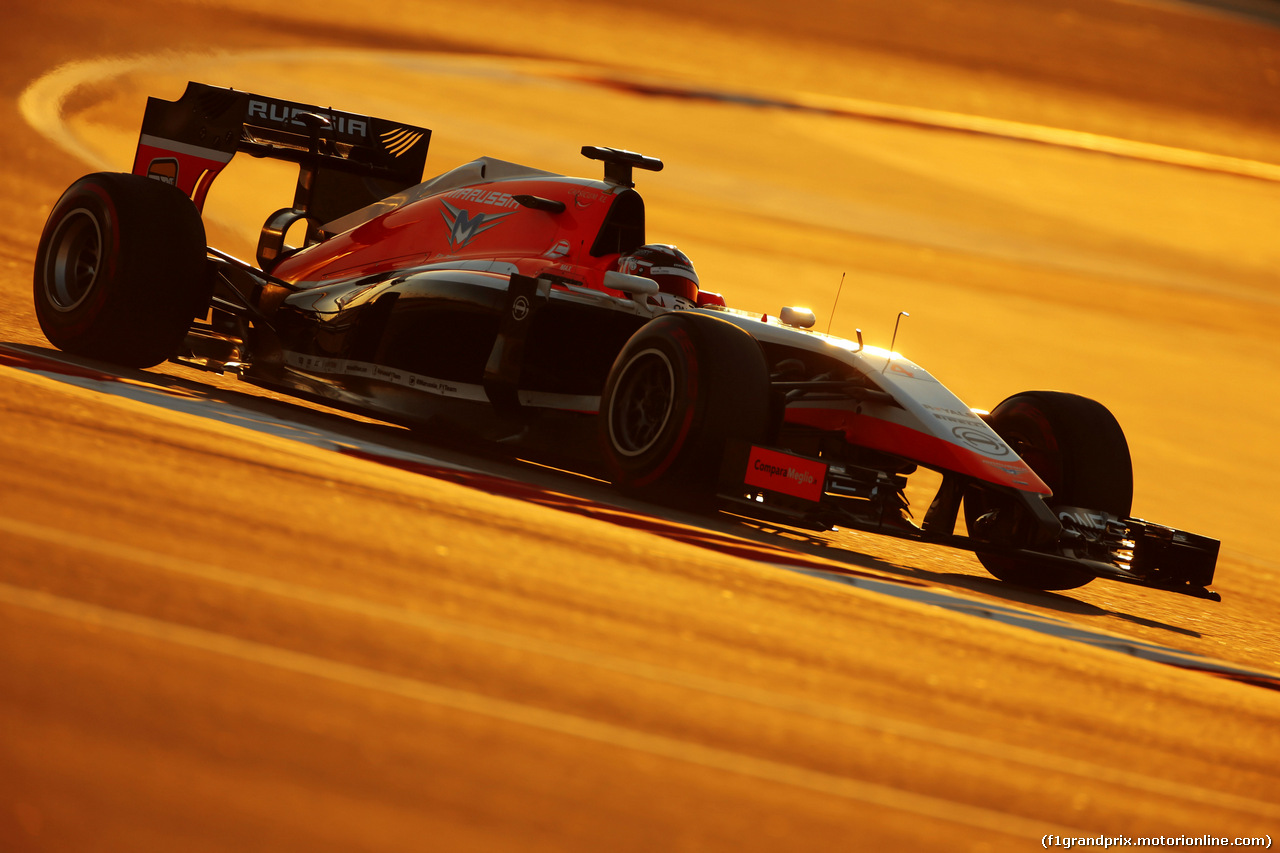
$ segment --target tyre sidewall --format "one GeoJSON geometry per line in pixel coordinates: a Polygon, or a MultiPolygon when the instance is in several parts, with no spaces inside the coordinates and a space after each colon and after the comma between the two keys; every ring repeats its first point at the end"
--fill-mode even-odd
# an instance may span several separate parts
{"type": "Polygon", "coordinates": [[[62,350],[134,367],[148,367],[174,355],[194,316],[208,303],[213,282],[208,273],[203,222],[192,201],[173,186],[132,174],[101,173],[82,177],[63,194],[51,212],[40,241],[34,271],[33,294],[37,317],[48,340],[62,350]],[[83,300],[68,308],[58,307],[51,278],[69,219],[87,217],[96,227],[100,243],[96,274],[83,300]]]}
{"type": "Polygon", "coordinates": [[[119,243],[120,224],[118,212],[109,193],[99,184],[84,177],[66,191],[50,213],[38,251],[36,261],[34,302],[39,323],[50,342],[63,349],[75,346],[75,342],[91,337],[93,328],[108,306],[113,290],[108,283],[121,277],[119,243]],[[53,287],[51,266],[56,259],[51,256],[58,245],[54,242],[68,225],[68,218],[82,213],[88,215],[97,227],[100,246],[97,275],[91,289],[76,306],[62,311],[53,306],[53,298],[47,290],[53,287]]]}
{"type": "Polygon", "coordinates": [[[646,367],[642,362],[663,362],[669,367],[671,378],[671,401],[661,431],[652,444],[639,453],[620,448],[619,436],[624,430],[619,422],[622,416],[616,405],[611,405],[603,414],[606,441],[611,450],[609,457],[615,475],[633,488],[641,489],[651,485],[669,472],[683,452],[688,452],[688,440],[700,407],[698,398],[703,384],[697,350],[686,328],[673,328],[668,335],[649,334],[633,341],[624,349],[616,368],[611,374],[604,398],[617,402],[616,393],[646,367]]]}
{"type": "Polygon", "coordinates": [[[714,493],[726,441],[763,442],[768,423],[768,369],[761,349],[748,332],[718,318],[695,314],[672,314],[658,318],[642,327],[623,348],[611,369],[602,398],[600,435],[612,480],[626,490],[648,494],[664,501],[703,501],[714,493]],[[663,359],[670,365],[673,384],[673,399],[659,437],[641,452],[628,452],[615,441],[619,411],[618,390],[643,359],[663,359]]]}

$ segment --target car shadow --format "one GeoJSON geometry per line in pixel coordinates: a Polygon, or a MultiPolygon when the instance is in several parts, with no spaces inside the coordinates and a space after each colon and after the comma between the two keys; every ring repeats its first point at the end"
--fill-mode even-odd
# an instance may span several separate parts
{"type": "MultiPolygon", "coordinates": [[[[1105,608],[1059,592],[1045,591],[1017,585],[992,577],[977,576],[958,572],[939,571],[928,568],[925,560],[907,558],[890,561],[871,557],[825,539],[822,534],[743,521],[737,524],[739,536],[787,543],[787,547],[832,561],[868,568],[891,575],[900,580],[966,591],[1013,605],[1070,616],[1092,618],[1103,617],[1196,639],[1203,638],[1201,633],[1190,629],[1126,612],[1105,608]]],[[[920,544],[926,547],[956,555],[956,551],[941,546],[920,544]]]]}
{"type": "MultiPolygon", "coordinates": [[[[1198,632],[1132,614],[1109,610],[1062,594],[1019,587],[993,578],[933,570],[905,549],[890,559],[864,553],[826,534],[719,513],[696,514],[631,498],[592,474],[569,469],[572,460],[513,458],[509,449],[491,441],[481,441],[449,426],[407,428],[334,407],[331,401],[316,399],[305,402],[252,385],[241,391],[212,376],[184,376],[124,368],[38,346],[0,343],[0,364],[64,376],[67,381],[94,381],[111,394],[111,383],[119,383],[121,396],[129,389],[152,389],[148,402],[163,406],[169,397],[175,408],[208,417],[225,412],[245,413],[238,422],[249,428],[263,429],[266,424],[288,424],[294,438],[307,441],[309,431],[339,453],[457,483],[483,491],[570,512],[753,561],[910,586],[963,590],[1013,605],[1079,617],[1106,617],[1198,639],[1198,632]],[[214,406],[208,413],[182,404],[185,400],[214,406]]],[[[942,554],[955,555],[955,550],[898,539],[942,554]]]]}

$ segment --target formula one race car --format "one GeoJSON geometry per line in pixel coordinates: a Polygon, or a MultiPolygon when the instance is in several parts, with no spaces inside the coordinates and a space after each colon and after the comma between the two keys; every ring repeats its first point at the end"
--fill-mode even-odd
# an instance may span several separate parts
{"type": "Polygon", "coordinates": [[[634,187],[634,170],[659,171],[662,161],[624,150],[585,146],[583,155],[603,163],[603,180],[573,178],[485,157],[421,183],[430,133],[425,128],[193,83],[177,102],[149,99],[132,174],[92,174],[71,185],[52,210],[39,245],[33,285],[38,319],[49,340],[63,350],[139,368],[170,359],[410,425],[445,422],[525,448],[571,451],[631,494],[812,529],[840,526],[971,549],[997,578],[1042,590],[1075,588],[1099,577],[1209,598],[1219,542],[1131,517],[1132,471],[1126,438],[1113,416],[1098,402],[1061,392],[1033,391],[1011,396],[987,414],[963,404],[920,366],[889,350],[814,332],[812,312],[787,307],[776,318],[730,309],[719,295],[701,289],[689,259],[672,246],[646,243],[644,202],[634,187]],[[266,219],[253,265],[206,245],[201,211],[211,183],[238,152],[299,164],[294,203],[266,219]],[[941,474],[941,485],[918,526],[912,521],[903,495],[908,476],[921,467],[941,474]]]}

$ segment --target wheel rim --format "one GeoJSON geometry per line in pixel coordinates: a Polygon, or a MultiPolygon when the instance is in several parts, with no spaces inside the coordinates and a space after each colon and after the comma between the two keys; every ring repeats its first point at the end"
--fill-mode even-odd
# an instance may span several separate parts
{"type": "Polygon", "coordinates": [[[638,354],[625,366],[612,399],[608,421],[610,438],[615,450],[623,456],[634,457],[646,453],[659,442],[670,419],[675,402],[675,376],[671,363],[665,354],[656,349],[649,349],[638,354]]]}
{"type": "Polygon", "coordinates": [[[62,219],[50,241],[50,249],[44,272],[43,281],[49,304],[56,310],[66,312],[74,310],[82,304],[91,292],[97,279],[102,255],[102,236],[98,221],[89,211],[82,208],[70,212],[62,219]]]}

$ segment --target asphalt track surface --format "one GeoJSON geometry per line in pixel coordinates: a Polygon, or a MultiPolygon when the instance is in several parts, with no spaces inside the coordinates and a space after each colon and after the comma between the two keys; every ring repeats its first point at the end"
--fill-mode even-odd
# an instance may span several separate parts
{"type": "MultiPolygon", "coordinates": [[[[1280,35],[1253,14],[1156,2],[970,3],[802,3],[783,19],[766,3],[514,4],[389,3],[380,14],[334,2],[286,12],[246,3],[136,4],[130,13],[54,2],[17,4],[0,39],[5,134],[0,135],[0,681],[0,850],[1028,850],[1054,837],[1276,837],[1280,828],[1280,665],[1275,508],[1280,242],[1280,35]],[[1035,386],[1096,396],[1118,413],[1134,449],[1138,514],[1223,539],[1216,604],[1099,582],[1064,595],[1038,594],[992,581],[970,556],[841,531],[816,537],[621,502],[604,484],[302,404],[173,365],[143,374],[67,358],[47,348],[30,310],[30,263],[45,215],[62,188],[87,170],[128,168],[146,94],[175,98],[189,79],[384,115],[433,127],[432,174],[484,154],[583,175],[582,144],[615,145],[664,157],[667,170],[644,178],[651,238],[675,241],[694,257],[704,280],[746,309],[810,303],[836,332],[886,343],[898,310],[912,312],[897,345],[974,406],[1035,386]]],[[[211,240],[247,258],[262,217],[286,201],[292,177],[237,160],[210,195],[211,240]]]]}

